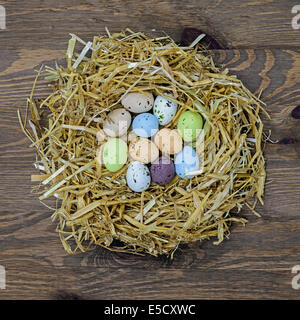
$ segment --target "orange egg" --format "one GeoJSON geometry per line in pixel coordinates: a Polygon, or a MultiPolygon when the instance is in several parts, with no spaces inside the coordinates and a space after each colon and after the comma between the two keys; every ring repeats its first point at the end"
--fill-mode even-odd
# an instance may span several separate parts
{"type": "Polygon", "coordinates": [[[132,160],[140,161],[141,162],[146,164],[154,161],[158,158],[159,154],[159,151],[157,147],[151,140],[145,138],[141,138],[137,140],[132,142],[129,146],[129,155],[132,160]]]}
{"type": "Polygon", "coordinates": [[[171,154],[175,154],[181,151],[183,146],[183,142],[181,137],[177,130],[175,129],[172,130],[167,128],[164,128],[157,132],[157,133],[154,138],[154,142],[162,153],[167,155],[171,154]]]}

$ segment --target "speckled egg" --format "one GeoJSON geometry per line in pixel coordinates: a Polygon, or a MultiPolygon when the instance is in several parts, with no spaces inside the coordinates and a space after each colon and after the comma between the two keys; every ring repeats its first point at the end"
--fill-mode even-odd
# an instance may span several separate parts
{"type": "Polygon", "coordinates": [[[158,128],[159,124],[157,119],[153,114],[149,113],[143,113],[138,115],[134,118],[134,119],[132,123],[132,128],[136,135],[140,136],[145,138],[153,136],[158,130],[158,128]]]}
{"type": "Polygon", "coordinates": [[[127,184],[130,189],[135,192],[141,192],[149,188],[151,181],[150,171],[146,165],[138,161],[133,161],[135,162],[130,163],[126,173],[126,178],[127,184]]]}
{"type": "Polygon", "coordinates": [[[184,141],[189,142],[194,141],[200,133],[200,131],[202,128],[203,124],[203,120],[200,114],[196,112],[190,111],[184,111],[180,116],[177,124],[178,130],[184,141]]]}
{"type": "Polygon", "coordinates": [[[103,142],[105,140],[106,136],[103,130],[101,129],[97,132],[96,137],[96,138],[99,144],[103,142]]]}
{"type": "Polygon", "coordinates": [[[175,154],[181,151],[182,149],[183,142],[181,137],[177,130],[175,129],[172,130],[167,128],[162,128],[164,129],[159,130],[155,136],[154,138],[154,142],[162,153],[167,155],[171,154],[175,154]]]}
{"type": "Polygon", "coordinates": [[[127,110],[123,108],[119,108],[119,109],[114,110],[109,113],[103,123],[103,130],[105,134],[111,137],[119,137],[125,134],[126,134],[127,131],[131,124],[131,114],[127,110]]]}
{"type": "Polygon", "coordinates": [[[193,148],[189,146],[185,146],[182,150],[183,151],[179,152],[175,158],[175,168],[176,174],[181,178],[185,178],[186,176],[189,180],[194,175],[189,175],[185,176],[186,173],[194,171],[199,170],[199,160],[198,156],[193,148]]]}
{"type": "Polygon", "coordinates": [[[177,111],[177,103],[171,100],[159,95],[160,96],[157,96],[154,102],[153,114],[158,118],[159,124],[164,126],[171,122],[171,121],[174,117],[177,111]]]}
{"type": "Polygon", "coordinates": [[[175,175],[175,169],[173,161],[170,159],[164,156],[160,157],[155,161],[151,164],[150,170],[152,181],[162,186],[166,185],[171,182],[175,175]]]}
{"type": "Polygon", "coordinates": [[[112,138],[106,142],[103,148],[103,162],[105,166],[109,171],[114,172],[118,171],[119,170],[123,167],[127,160],[128,154],[128,148],[126,142],[125,143],[122,139],[116,138],[112,138]]]}
{"type": "Polygon", "coordinates": [[[103,163],[103,151],[105,144],[103,144],[97,149],[96,153],[96,157],[95,158],[99,166],[100,164],[100,167],[103,163]]]}
{"type": "Polygon", "coordinates": [[[127,138],[129,143],[132,142],[137,141],[139,138],[132,129],[128,134],[128,137],[127,138]]]}
{"type": "Polygon", "coordinates": [[[142,113],[150,111],[152,109],[154,101],[154,98],[152,94],[148,92],[144,94],[139,92],[133,92],[128,94],[122,98],[121,103],[124,107],[126,109],[131,112],[136,113],[142,113]]]}
{"type": "Polygon", "coordinates": [[[132,142],[129,146],[129,154],[131,159],[134,160],[139,161],[146,164],[154,161],[157,159],[159,155],[159,151],[157,147],[151,140],[144,138],[139,138],[139,139],[132,142]]]}

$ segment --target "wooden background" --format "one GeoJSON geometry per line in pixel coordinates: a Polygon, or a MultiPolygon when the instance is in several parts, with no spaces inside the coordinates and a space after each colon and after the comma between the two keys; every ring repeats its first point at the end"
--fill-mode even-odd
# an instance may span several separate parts
{"type": "MultiPolygon", "coordinates": [[[[16,1],[0,1],[6,9],[7,30],[0,30],[0,260],[0,264],[6,268],[6,290],[0,290],[0,299],[239,299],[299,299],[300,291],[292,288],[292,267],[300,263],[300,120],[291,118],[291,112],[300,102],[300,30],[293,30],[291,9],[298,1],[193,0],[177,1],[146,1],[48,0],[16,1]],[[176,252],[173,261],[165,257],[156,258],[148,256],[140,257],[110,252],[97,248],[85,254],[67,255],[63,249],[50,218],[51,211],[42,205],[31,191],[30,175],[36,173],[33,167],[34,153],[18,125],[16,109],[24,110],[35,74],[33,70],[43,63],[50,64],[64,56],[70,32],[75,33],[87,41],[94,35],[103,33],[106,25],[112,32],[127,27],[156,35],[166,32],[178,41],[184,27],[196,27],[211,35],[220,43],[223,49],[214,51],[216,62],[227,67],[242,80],[248,88],[257,93],[264,88],[262,96],[273,119],[265,121],[265,129],[272,129],[271,139],[280,143],[268,143],[265,150],[268,174],[265,196],[265,206],[259,209],[263,218],[257,218],[245,210],[241,214],[250,220],[245,227],[238,225],[233,226],[231,237],[217,247],[210,241],[180,247],[176,252]]],[[[40,81],[37,88],[37,96],[44,97],[51,91],[45,81],[40,81]]]]}

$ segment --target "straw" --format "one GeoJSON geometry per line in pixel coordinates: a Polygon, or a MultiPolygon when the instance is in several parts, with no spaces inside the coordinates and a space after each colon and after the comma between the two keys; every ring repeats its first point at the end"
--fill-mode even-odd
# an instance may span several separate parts
{"type": "Polygon", "coordinates": [[[32,180],[40,183],[40,201],[55,195],[61,202],[51,217],[57,224],[57,231],[66,252],[87,251],[96,244],[113,251],[141,254],[147,253],[156,256],[163,254],[173,255],[179,244],[214,238],[217,245],[229,236],[231,224],[238,222],[245,224],[246,220],[238,215],[244,204],[258,216],[255,206],[250,205],[251,201],[262,203],[266,176],[263,152],[264,135],[260,112],[265,112],[262,102],[256,97],[233,75],[215,66],[211,54],[206,48],[200,47],[202,35],[189,47],[179,47],[170,37],[153,38],[127,29],[123,32],[111,34],[107,29],[105,36],[95,36],[93,41],[86,42],[72,34],[66,53],[67,66],[57,66],[55,70],[47,67],[37,75],[45,73],[53,81],[53,93],[42,101],[35,102],[33,97],[38,76],[35,80],[26,108],[31,112],[32,121],[27,121],[27,111],[24,123],[18,110],[18,116],[23,131],[37,151],[36,168],[41,170],[39,174],[33,175],[32,180]],[[118,172],[112,174],[102,165],[100,148],[107,140],[101,128],[108,112],[121,106],[120,101],[128,92],[150,92],[155,95],[172,94],[179,107],[178,112],[168,127],[175,128],[180,114],[187,109],[202,114],[204,121],[204,158],[203,169],[196,172],[192,179],[182,179],[176,177],[165,188],[152,183],[149,189],[140,194],[132,192],[126,185],[126,166],[118,172]],[[122,245],[116,246],[114,240],[120,241],[122,245]],[[90,50],[91,56],[86,56],[90,50]]]}

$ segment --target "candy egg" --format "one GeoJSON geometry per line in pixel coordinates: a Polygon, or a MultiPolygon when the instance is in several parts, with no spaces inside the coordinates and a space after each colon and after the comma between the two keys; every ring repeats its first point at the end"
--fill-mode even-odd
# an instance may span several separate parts
{"type": "Polygon", "coordinates": [[[122,98],[121,103],[124,107],[126,109],[131,112],[136,113],[141,113],[146,112],[152,109],[154,100],[154,98],[152,94],[148,92],[144,94],[142,93],[137,92],[128,93],[128,94],[122,98]]]}
{"type": "Polygon", "coordinates": [[[100,167],[103,163],[103,151],[105,144],[103,144],[97,149],[96,153],[96,157],[95,158],[99,166],[100,164],[100,167]]]}
{"type": "Polygon", "coordinates": [[[127,160],[128,152],[127,144],[122,139],[116,138],[112,138],[105,143],[103,150],[103,161],[105,166],[109,171],[114,172],[118,171],[119,170],[123,167],[127,160]]]}
{"type": "Polygon", "coordinates": [[[132,159],[146,164],[154,161],[158,158],[159,154],[159,151],[157,147],[151,140],[144,138],[139,138],[139,139],[130,143],[129,148],[129,154],[131,158],[132,159]]]}
{"type": "Polygon", "coordinates": [[[159,124],[164,126],[171,122],[177,111],[177,103],[171,100],[159,95],[160,96],[157,96],[154,102],[154,106],[153,111],[154,115],[158,118],[159,124]]]}
{"type": "MultiPolygon", "coordinates": [[[[194,171],[199,170],[199,160],[198,156],[193,148],[189,146],[185,146],[182,150],[183,151],[179,152],[175,158],[175,169],[177,174],[180,178],[184,178],[186,173],[194,171]]],[[[187,175],[186,177],[190,179],[193,175],[187,175]]]]}
{"type": "Polygon", "coordinates": [[[202,130],[203,120],[200,114],[192,111],[186,111],[180,115],[177,126],[178,126],[178,130],[184,141],[190,142],[195,140],[200,133],[201,128],[202,130]]]}
{"type": "Polygon", "coordinates": [[[158,147],[160,151],[164,154],[175,154],[181,151],[183,142],[181,137],[177,130],[173,130],[166,128],[162,128],[164,129],[159,130],[155,136],[154,138],[154,142],[158,147]]]}
{"type": "Polygon", "coordinates": [[[153,136],[158,130],[158,128],[159,124],[157,119],[153,114],[149,113],[144,113],[137,115],[134,119],[132,125],[133,130],[138,136],[146,138],[149,137],[153,136]]]}
{"type": "Polygon", "coordinates": [[[131,122],[131,115],[127,110],[123,108],[119,108],[119,109],[114,110],[109,113],[103,123],[103,130],[105,134],[111,137],[119,137],[125,134],[130,126],[131,122]]]}
{"type": "Polygon", "coordinates": [[[126,177],[127,184],[130,189],[135,192],[141,192],[145,190],[150,186],[151,180],[150,173],[148,167],[144,164],[138,161],[131,162],[127,170],[126,177]]]}
{"type": "Polygon", "coordinates": [[[101,129],[97,132],[96,137],[96,138],[98,142],[99,143],[103,142],[105,140],[106,136],[103,130],[101,129]]]}
{"type": "Polygon", "coordinates": [[[173,161],[170,159],[162,156],[155,161],[151,165],[150,170],[152,181],[160,185],[166,185],[171,182],[175,175],[175,170],[173,161]]]}
{"type": "Polygon", "coordinates": [[[129,143],[132,142],[137,141],[139,138],[132,129],[128,134],[128,137],[127,138],[129,143]]]}

